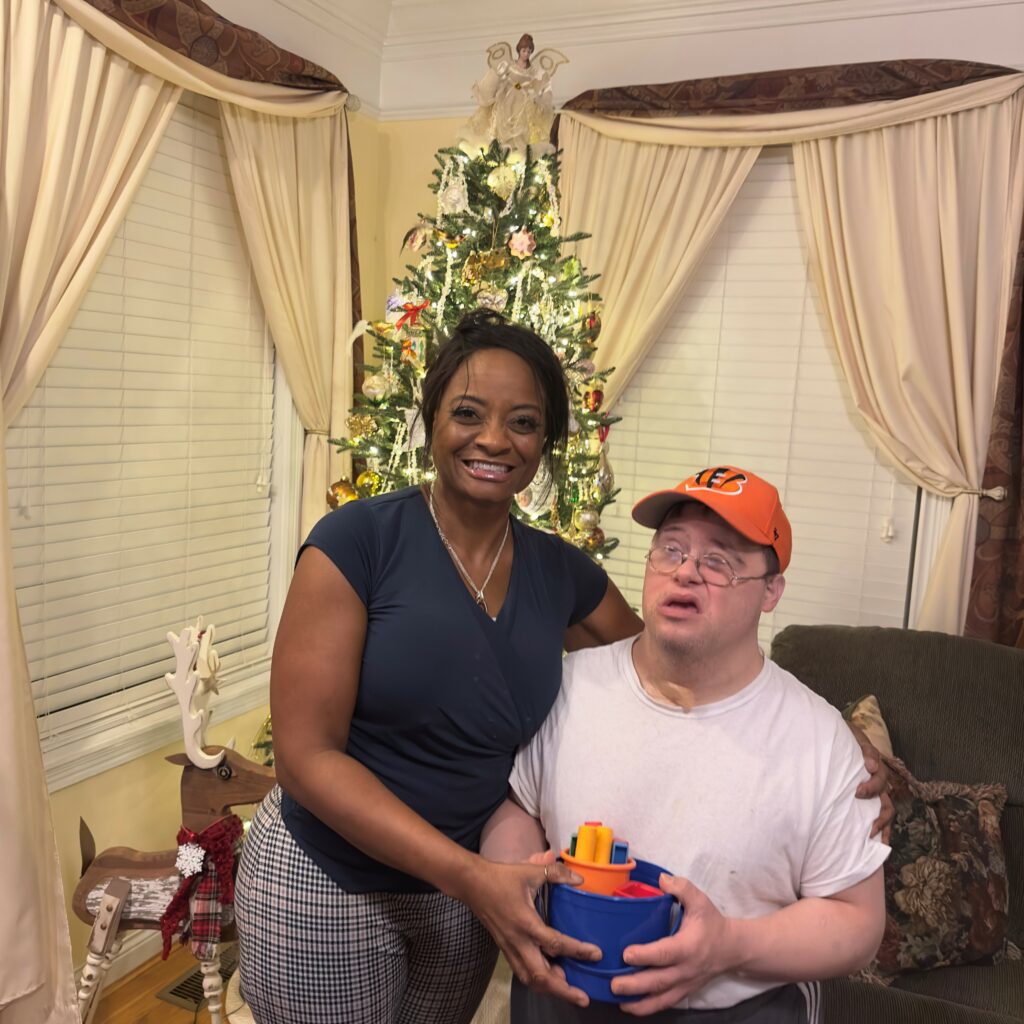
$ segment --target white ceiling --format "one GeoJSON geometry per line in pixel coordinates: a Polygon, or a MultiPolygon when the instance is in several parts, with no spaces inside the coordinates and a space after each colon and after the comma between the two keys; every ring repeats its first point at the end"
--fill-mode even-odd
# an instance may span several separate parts
{"type": "Polygon", "coordinates": [[[953,57],[1024,67],[1024,0],[212,0],[218,12],[329,68],[358,96],[366,113],[388,120],[462,115],[471,109],[470,86],[484,71],[486,46],[501,39],[513,43],[525,31],[531,32],[539,48],[557,47],[571,59],[555,78],[556,101],[590,88],[656,82],[777,68],[906,57],[953,57]]]}

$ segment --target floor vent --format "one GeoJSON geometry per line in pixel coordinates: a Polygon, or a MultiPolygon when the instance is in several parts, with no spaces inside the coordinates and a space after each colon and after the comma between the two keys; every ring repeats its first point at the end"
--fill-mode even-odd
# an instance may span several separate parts
{"type": "MultiPolygon", "coordinates": [[[[201,969],[197,962],[196,967],[157,993],[157,998],[183,1009],[194,1012],[205,1003],[201,969]]],[[[226,990],[228,981],[236,969],[238,960],[237,944],[233,943],[222,947],[220,954],[220,973],[226,990]]]]}

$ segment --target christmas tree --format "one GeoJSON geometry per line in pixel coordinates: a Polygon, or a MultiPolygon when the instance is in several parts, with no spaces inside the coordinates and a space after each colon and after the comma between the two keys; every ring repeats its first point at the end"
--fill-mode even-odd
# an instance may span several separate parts
{"type": "Polygon", "coordinates": [[[546,147],[509,148],[493,140],[488,147],[444,148],[437,153],[432,185],[437,208],[407,233],[404,245],[416,258],[388,301],[385,319],[368,325],[378,363],[364,365],[365,379],[347,424],[350,435],[333,442],[351,453],[361,469],[353,483],[345,478],[332,486],[328,499],[333,507],[346,501],[390,491],[432,478],[418,411],[422,376],[436,346],[468,310],[486,306],[533,330],[550,344],[564,366],[570,386],[571,433],[564,451],[557,452],[553,480],[542,467],[532,484],[517,496],[516,513],[535,526],[552,530],[601,561],[618,543],[605,535],[600,525],[601,512],[617,492],[604,443],[614,418],[602,410],[604,382],[611,371],[596,372],[593,358],[600,330],[599,296],[590,286],[595,279],[563,248],[587,235],[562,236],[558,200],[558,155],[546,147]]]}

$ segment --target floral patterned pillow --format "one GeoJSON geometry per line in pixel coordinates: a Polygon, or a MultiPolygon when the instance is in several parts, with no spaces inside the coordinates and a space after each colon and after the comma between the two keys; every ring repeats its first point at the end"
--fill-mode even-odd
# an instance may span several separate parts
{"type": "Polygon", "coordinates": [[[1008,885],[999,820],[1008,795],[1002,784],[966,785],[948,782],[923,782],[916,780],[900,759],[885,757],[890,770],[890,790],[896,811],[890,842],[892,851],[884,866],[887,917],[884,936],[875,960],[862,975],[868,980],[887,982],[902,972],[997,959],[1004,952],[1008,913],[1008,885]]]}

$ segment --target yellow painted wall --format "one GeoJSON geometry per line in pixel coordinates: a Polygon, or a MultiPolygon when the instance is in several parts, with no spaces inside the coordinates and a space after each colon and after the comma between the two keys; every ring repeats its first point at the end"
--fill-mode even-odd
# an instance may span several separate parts
{"type": "MultiPolygon", "coordinates": [[[[392,289],[391,277],[399,275],[410,254],[400,253],[401,240],[420,212],[430,212],[435,201],[429,187],[436,149],[452,144],[462,119],[379,123],[356,112],[349,116],[364,315],[367,319],[382,319],[386,297],[392,289]]],[[[51,807],[68,907],[76,967],[84,962],[88,927],[70,913],[70,898],[80,873],[79,818],[84,818],[93,833],[98,850],[119,844],[147,851],[173,848],[180,821],[179,786],[180,770],[164,761],[164,756],[184,749],[179,741],[160,750],[52,794],[51,807]]],[[[218,725],[216,718],[208,731],[208,743],[224,743],[234,735],[239,750],[245,754],[268,711],[265,707],[218,725]]]]}
{"type": "Polygon", "coordinates": [[[435,153],[440,147],[453,145],[463,118],[402,122],[376,122],[357,113],[350,116],[363,298],[363,316],[368,320],[383,319],[386,297],[394,288],[392,278],[403,274],[411,255],[400,251],[402,240],[407,230],[416,222],[418,212],[432,212],[436,200],[429,189],[435,153]]]}
{"type": "MultiPolygon", "coordinates": [[[[157,751],[51,794],[51,809],[68,909],[75,968],[84,964],[89,927],[74,916],[71,910],[71,897],[80,874],[79,818],[85,819],[95,839],[97,851],[113,846],[127,846],[142,850],[173,849],[181,822],[179,789],[181,769],[166,762],[163,757],[183,750],[183,742],[177,741],[157,751]]],[[[264,706],[218,725],[215,718],[207,731],[207,743],[224,744],[233,736],[240,753],[248,754],[253,739],[266,716],[268,710],[264,706]]]]}

